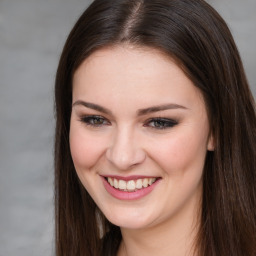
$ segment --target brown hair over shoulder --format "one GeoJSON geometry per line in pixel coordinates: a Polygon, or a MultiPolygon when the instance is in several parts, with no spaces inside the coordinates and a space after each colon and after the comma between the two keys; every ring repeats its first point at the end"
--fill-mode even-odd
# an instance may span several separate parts
{"type": "Polygon", "coordinates": [[[256,255],[256,138],[256,122],[254,101],[250,91],[240,57],[232,36],[226,24],[216,11],[203,0],[95,0],[77,21],[67,40],[62,53],[57,71],[55,89],[56,127],[55,156],[56,256],[62,256],[89,255],[93,256],[102,255],[115,255],[121,240],[120,228],[112,224],[104,217],[78,179],[71,157],[69,145],[69,131],[72,101],[72,81],[74,72],[85,59],[95,51],[103,47],[127,43],[141,47],[145,46],[158,49],[175,60],[194,84],[202,92],[207,107],[212,133],[215,140],[215,150],[207,153],[203,179],[203,192],[201,222],[196,243],[197,255],[204,256],[251,256],[256,255]]]}

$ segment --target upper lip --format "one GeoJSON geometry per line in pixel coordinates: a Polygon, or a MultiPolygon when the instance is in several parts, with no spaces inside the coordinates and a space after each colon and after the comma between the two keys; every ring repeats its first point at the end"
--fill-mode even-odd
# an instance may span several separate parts
{"type": "Polygon", "coordinates": [[[153,176],[137,175],[127,176],[111,175],[101,175],[102,177],[107,178],[111,178],[119,180],[129,181],[130,180],[134,180],[148,178],[159,178],[161,177],[153,176]]]}

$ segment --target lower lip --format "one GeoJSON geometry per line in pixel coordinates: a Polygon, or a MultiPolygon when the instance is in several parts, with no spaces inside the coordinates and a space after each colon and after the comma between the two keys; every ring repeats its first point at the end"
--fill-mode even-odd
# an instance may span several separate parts
{"type": "Polygon", "coordinates": [[[136,200],[144,197],[150,193],[157,185],[159,183],[160,179],[159,179],[156,181],[151,185],[145,188],[143,188],[133,192],[123,191],[116,189],[109,184],[106,179],[102,177],[104,186],[108,193],[114,197],[115,198],[121,200],[136,200]]]}

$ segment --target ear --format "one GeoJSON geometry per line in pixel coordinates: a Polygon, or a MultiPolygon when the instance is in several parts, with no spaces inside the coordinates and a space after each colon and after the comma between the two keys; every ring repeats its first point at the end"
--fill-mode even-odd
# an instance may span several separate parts
{"type": "Polygon", "coordinates": [[[211,132],[208,139],[207,146],[207,150],[210,151],[214,151],[215,147],[215,143],[212,132],[211,132]]]}

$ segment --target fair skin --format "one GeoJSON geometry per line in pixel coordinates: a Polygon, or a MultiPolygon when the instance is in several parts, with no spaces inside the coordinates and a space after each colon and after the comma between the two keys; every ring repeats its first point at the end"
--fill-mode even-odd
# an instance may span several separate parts
{"type": "Polygon", "coordinates": [[[79,178],[86,189],[108,220],[121,228],[123,240],[119,249],[118,256],[126,255],[131,256],[161,255],[184,256],[192,255],[193,244],[197,228],[202,192],[202,174],[207,150],[213,150],[213,140],[210,135],[209,124],[205,104],[200,92],[173,61],[158,50],[125,45],[100,49],[94,53],[83,62],[74,74],[73,85],[73,103],[70,128],[70,148],[74,164],[79,178]]]}

